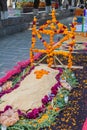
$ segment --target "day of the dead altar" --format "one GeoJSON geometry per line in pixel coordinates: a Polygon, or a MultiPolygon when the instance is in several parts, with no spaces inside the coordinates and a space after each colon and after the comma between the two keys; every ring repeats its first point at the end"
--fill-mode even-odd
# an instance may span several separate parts
{"type": "MultiPolygon", "coordinates": [[[[34,19],[32,29],[32,35],[30,53],[30,57],[28,60],[20,62],[11,70],[3,77],[0,80],[0,129],[3,130],[18,130],[16,129],[23,130],[27,129],[25,130],[43,129],[47,128],[51,129],[51,126],[60,129],[64,128],[63,125],[65,125],[64,123],[61,123],[61,121],[65,121],[65,119],[66,118],[60,117],[62,111],[63,116],[65,117],[69,116],[66,120],[67,125],[65,127],[66,130],[72,130],[73,126],[77,125],[76,124],[76,120],[72,116],[72,123],[70,126],[69,121],[70,117],[71,116],[75,115],[75,111],[76,112],[76,116],[79,108],[77,101],[73,98],[79,98],[81,95],[81,88],[79,91],[80,86],[80,82],[79,79],[83,77],[81,77],[81,73],[84,69],[84,73],[86,72],[85,71],[82,64],[79,64],[79,60],[80,58],[78,55],[78,63],[74,60],[77,58],[74,53],[75,49],[74,47],[76,42],[76,38],[75,37],[76,35],[75,30],[76,22],[76,18],[74,18],[69,31],[68,27],[61,23],[57,20],[55,14],[55,10],[53,10],[51,16],[52,14],[52,20],[47,20],[47,22],[38,28],[36,26],[37,19],[35,17],[34,19]],[[40,39],[41,44],[43,45],[43,49],[40,49],[36,47],[36,38],[40,39]],[[54,42],[54,36],[59,34],[63,35],[62,36],[58,41],[54,42]],[[44,39],[43,38],[43,34],[50,36],[49,37],[49,42],[48,42],[44,39]],[[55,122],[58,119],[61,125],[57,126],[55,122]],[[64,45],[67,44],[67,49],[62,49],[63,44],[64,45]],[[80,71],[80,78],[79,76],[76,72],[80,71]],[[70,106],[74,105],[74,108],[70,106]]],[[[86,81],[84,78],[84,86],[86,81]]]]}

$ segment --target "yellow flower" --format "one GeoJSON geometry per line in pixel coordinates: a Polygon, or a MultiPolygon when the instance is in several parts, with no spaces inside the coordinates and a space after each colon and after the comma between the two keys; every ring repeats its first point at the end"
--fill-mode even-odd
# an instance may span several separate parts
{"type": "Polygon", "coordinates": [[[60,97],[63,98],[63,94],[60,94],[60,97]]]}
{"type": "Polygon", "coordinates": [[[50,72],[43,69],[39,70],[37,70],[33,73],[36,74],[36,78],[38,79],[43,78],[41,77],[45,74],[48,75],[49,73],[50,72]]]}
{"type": "Polygon", "coordinates": [[[46,114],[44,114],[39,120],[38,118],[38,123],[41,123],[48,119],[50,117],[46,114]]]}
{"type": "Polygon", "coordinates": [[[34,19],[35,23],[37,20],[37,18],[35,16],[34,19]]]}
{"type": "Polygon", "coordinates": [[[51,20],[47,20],[47,24],[50,24],[51,22],[51,20]]]}

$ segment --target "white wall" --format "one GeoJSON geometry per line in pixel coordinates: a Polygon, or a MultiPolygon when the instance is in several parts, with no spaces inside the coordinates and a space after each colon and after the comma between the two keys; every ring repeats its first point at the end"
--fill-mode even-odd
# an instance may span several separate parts
{"type": "Polygon", "coordinates": [[[7,6],[10,6],[12,2],[12,0],[7,0],[7,6]]]}

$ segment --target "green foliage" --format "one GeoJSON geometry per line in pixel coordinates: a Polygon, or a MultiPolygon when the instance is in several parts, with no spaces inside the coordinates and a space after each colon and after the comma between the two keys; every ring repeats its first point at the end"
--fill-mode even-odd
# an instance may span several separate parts
{"type": "Polygon", "coordinates": [[[54,103],[57,108],[58,105],[61,109],[64,108],[66,106],[65,97],[68,97],[69,95],[69,91],[63,88],[60,88],[60,89],[57,95],[56,99],[54,103]]]}
{"type": "Polygon", "coordinates": [[[52,105],[51,102],[49,103],[46,109],[46,112],[43,113],[39,115],[39,117],[35,119],[31,119],[21,118],[20,119],[17,123],[12,126],[8,127],[8,129],[6,130],[34,130],[38,129],[37,130],[41,128],[49,127],[55,120],[56,116],[58,116],[59,112],[63,109],[64,109],[64,107],[68,104],[64,102],[66,101],[64,100],[65,96],[69,96],[69,91],[63,88],[60,88],[58,93],[57,95],[53,100],[53,105],[52,109],[48,109],[50,108],[48,107],[52,105]],[[57,112],[55,108],[60,108],[57,112]]]}
{"type": "Polygon", "coordinates": [[[30,70],[30,66],[28,66],[28,67],[24,69],[23,74],[24,72],[24,75],[28,73],[30,70]]]}
{"type": "MultiPolygon", "coordinates": [[[[40,114],[38,118],[34,119],[27,119],[23,117],[21,118],[20,119],[17,123],[12,126],[8,127],[7,130],[37,130],[41,128],[49,127],[55,120],[56,116],[58,116],[59,112],[68,104],[68,98],[70,91],[65,89],[66,88],[61,87],[60,89],[59,87],[58,93],[54,99],[53,100],[53,107],[51,102],[50,101],[46,108],[46,111],[45,112],[40,114]],[[49,106],[52,106],[52,109],[49,109],[49,106]],[[67,97],[67,100],[64,99],[67,97]],[[60,109],[55,109],[58,108],[60,109]]],[[[77,83],[76,77],[75,76],[72,72],[71,70],[68,69],[64,70],[62,76],[60,77],[64,79],[65,78],[66,80],[72,87],[76,85],[77,83]]],[[[14,77],[13,80],[13,85],[15,85],[19,80],[20,82],[21,77],[28,73],[30,69],[30,66],[27,67],[27,68],[22,71],[19,75],[14,77]]],[[[0,130],[1,130],[1,126],[0,125],[0,130]]],[[[1,103],[1,99],[0,101],[1,103]]]]}
{"type": "Polygon", "coordinates": [[[66,81],[73,87],[77,87],[75,86],[79,83],[78,82],[76,78],[74,73],[69,69],[65,69],[63,72],[62,76],[60,77],[67,80],[66,81]]]}
{"type": "Polygon", "coordinates": [[[21,80],[22,73],[20,73],[20,74],[14,77],[12,81],[12,86],[14,87],[15,84],[21,80]]]}
{"type": "Polygon", "coordinates": [[[26,67],[23,71],[24,72],[22,72],[18,75],[13,78],[12,81],[12,86],[13,86],[18,82],[20,81],[22,76],[26,75],[29,71],[30,70],[30,66],[26,67]]]}
{"type": "Polygon", "coordinates": [[[5,102],[1,100],[1,97],[0,100],[0,104],[3,102],[5,102]]]}
{"type": "Polygon", "coordinates": [[[15,126],[8,127],[8,129],[6,130],[35,130],[33,128],[35,127],[30,128],[32,127],[28,124],[22,124],[24,125],[18,124],[13,125],[15,126]]]}
{"type": "Polygon", "coordinates": [[[2,102],[0,98],[0,100],[0,105],[2,102]]]}

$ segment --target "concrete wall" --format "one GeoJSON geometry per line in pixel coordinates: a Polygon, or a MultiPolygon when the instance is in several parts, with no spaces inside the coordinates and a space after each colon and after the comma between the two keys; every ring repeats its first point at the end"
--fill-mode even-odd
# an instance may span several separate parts
{"type": "MultiPolygon", "coordinates": [[[[4,20],[0,20],[0,37],[13,34],[19,32],[23,31],[27,29],[31,26],[33,19],[33,14],[23,14],[23,15],[19,17],[9,18],[4,20]]],[[[65,12],[62,11],[60,16],[60,13],[56,16],[58,20],[73,16],[74,13],[68,10],[66,12],[64,11],[65,12]]],[[[51,19],[51,16],[43,16],[43,14],[39,14],[38,23],[38,25],[41,25],[45,23],[47,21],[45,20],[51,19]]]]}

